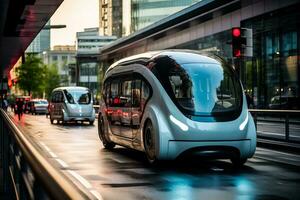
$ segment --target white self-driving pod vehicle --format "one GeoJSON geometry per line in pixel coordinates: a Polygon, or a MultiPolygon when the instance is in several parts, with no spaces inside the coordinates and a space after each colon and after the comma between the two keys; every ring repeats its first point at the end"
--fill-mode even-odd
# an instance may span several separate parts
{"type": "Polygon", "coordinates": [[[229,158],[236,165],[243,165],[247,159],[253,156],[256,148],[256,131],[253,119],[247,108],[246,98],[239,80],[234,70],[221,59],[217,57],[204,55],[196,51],[172,50],[145,53],[120,60],[109,67],[105,74],[103,88],[103,97],[100,103],[98,122],[98,131],[104,147],[108,149],[113,148],[116,144],[146,152],[150,164],[160,160],[168,160],[189,154],[202,155],[221,158],[229,158]]]}
{"type": "Polygon", "coordinates": [[[91,125],[95,122],[95,111],[93,107],[93,102],[92,95],[89,89],[85,87],[79,87],[71,86],[69,87],[59,87],[53,90],[51,96],[49,108],[50,121],[52,125],[54,120],[60,121],[63,123],[71,121],[82,121],[80,122],[87,121],[91,125]]]}

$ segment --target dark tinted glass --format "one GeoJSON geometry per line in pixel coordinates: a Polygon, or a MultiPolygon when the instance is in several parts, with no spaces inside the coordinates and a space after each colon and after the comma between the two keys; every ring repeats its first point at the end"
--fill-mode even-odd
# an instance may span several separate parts
{"type": "Polygon", "coordinates": [[[90,104],[91,100],[91,93],[87,90],[64,90],[64,93],[67,99],[68,103],[73,104],[77,103],[80,104],[90,104]]]}
{"type": "Polygon", "coordinates": [[[197,116],[213,116],[225,113],[238,111],[241,105],[242,91],[239,82],[235,77],[232,71],[227,67],[219,64],[197,63],[191,63],[189,64],[184,64],[180,66],[177,64],[171,64],[167,67],[167,74],[165,68],[163,74],[165,75],[160,74],[159,68],[157,68],[157,72],[159,75],[160,81],[168,94],[175,103],[185,114],[197,116]]]}

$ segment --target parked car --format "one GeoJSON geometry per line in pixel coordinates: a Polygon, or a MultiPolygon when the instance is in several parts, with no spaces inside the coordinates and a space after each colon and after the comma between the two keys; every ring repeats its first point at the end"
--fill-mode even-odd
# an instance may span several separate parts
{"type": "Polygon", "coordinates": [[[30,105],[30,112],[33,114],[47,114],[48,110],[48,101],[45,99],[34,99],[29,103],[30,105]]]}
{"type": "Polygon", "coordinates": [[[300,108],[300,99],[299,97],[291,96],[280,96],[279,95],[272,97],[269,106],[270,109],[289,109],[293,110],[298,109],[300,108]]]}

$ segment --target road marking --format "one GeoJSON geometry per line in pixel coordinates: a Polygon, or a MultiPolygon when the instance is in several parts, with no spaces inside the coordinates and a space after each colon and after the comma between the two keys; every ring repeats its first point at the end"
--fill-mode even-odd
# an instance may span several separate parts
{"type": "Polygon", "coordinates": [[[83,185],[88,189],[91,189],[92,187],[90,183],[84,178],[80,175],[74,171],[72,170],[66,170],[75,178],[83,185]]]}
{"type": "MultiPolygon", "coordinates": [[[[72,170],[65,170],[81,183],[84,187],[88,189],[91,194],[97,199],[99,200],[103,200],[102,196],[101,195],[98,191],[93,188],[89,181],[84,178],[80,175],[74,171],[72,170]]],[[[39,142],[41,146],[43,146],[46,151],[64,168],[68,168],[69,167],[68,164],[63,161],[64,160],[59,159],[57,155],[53,152],[51,150],[45,143],[41,142],[39,142]]]]}
{"type": "Polygon", "coordinates": [[[53,152],[51,150],[47,145],[42,142],[40,142],[40,143],[50,155],[52,158],[57,158],[58,156],[53,152]]]}
{"type": "Polygon", "coordinates": [[[97,199],[102,200],[103,200],[103,199],[99,192],[95,190],[90,190],[90,191],[97,199]]]}
{"type": "MultiPolygon", "coordinates": [[[[274,135],[281,136],[285,137],[285,136],[284,132],[283,134],[271,132],[257,131],[257,133],[261,134],[274,135]]],[[[292,138],[300,138],[300,136],[291,135],[290,133],[289,137],[292,138]]]]}
{"type": "Polygon", "coordinates": [[[58,158],[56,158],[56,161],[64,168],[68,168],[69,166],[62,160],[58,158]]]}
{"type": "Polygon", "coordinates": [[[267,152],[267,151],[271,152],[275,152],[283,155],[287,155],[293,157],[299,157],[300,159],[300,156],[295,154],[293,154],[282,152],[275,150],[266,149],[257,147],[257,149],[263,152],[267,152]]]}

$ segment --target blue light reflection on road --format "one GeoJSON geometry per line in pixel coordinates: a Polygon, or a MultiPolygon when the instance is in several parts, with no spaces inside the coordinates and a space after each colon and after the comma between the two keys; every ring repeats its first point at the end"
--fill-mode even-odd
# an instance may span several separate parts
{"type": "Polygon", "coordinates": [[[224,175],[216,174],[200,177],[202,178],[197,177],[197,178],[187,174],[183,175],[173,174],[168,173],[163,178],[168,181],[164,188],[170,192],[168,198],[169,199],[179,200],[188,199],[190,200],[195,199],[206,199],[208,198],[221,199],[252,200],[256,199],[255,198],[255,185],[250,179],[243,176],[238,176],[224,175]],[[199,188],[195,194],[195,187],[199,188]]]}

